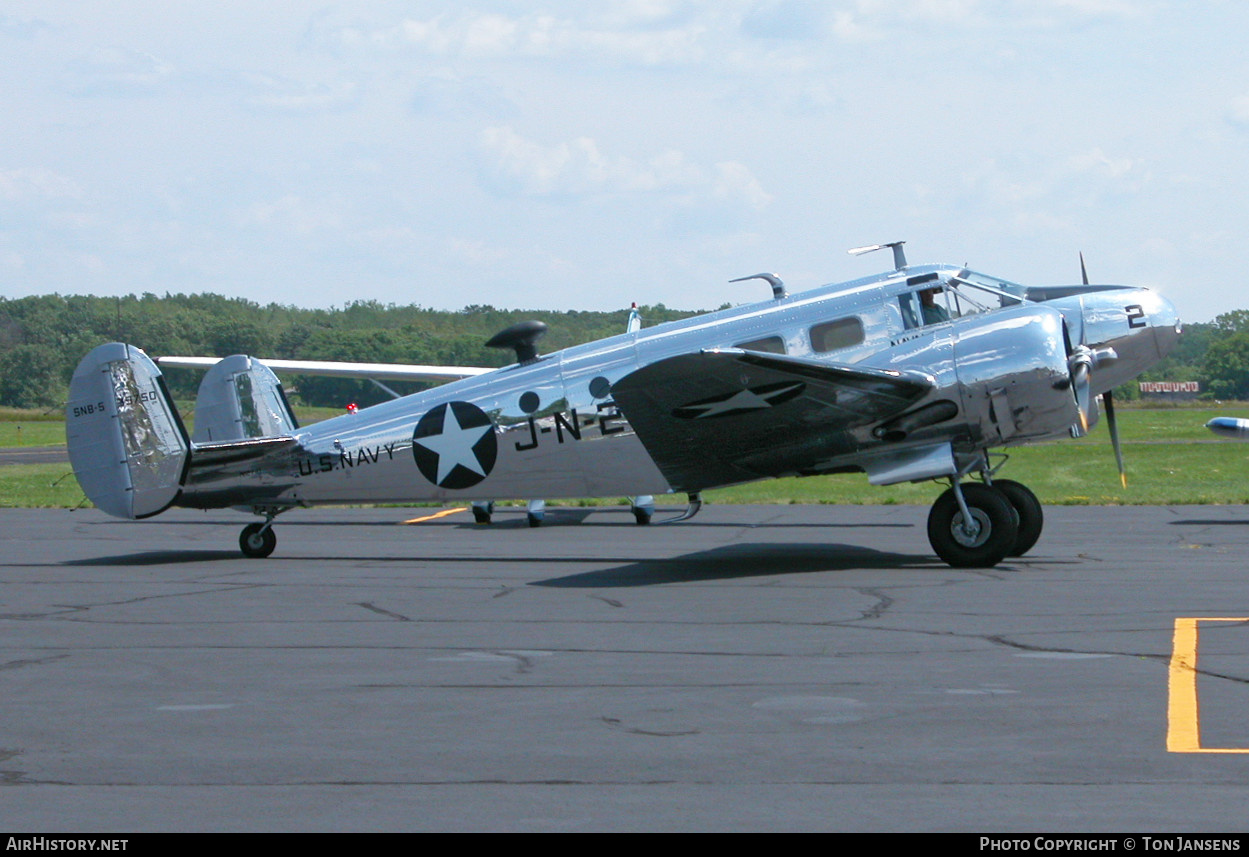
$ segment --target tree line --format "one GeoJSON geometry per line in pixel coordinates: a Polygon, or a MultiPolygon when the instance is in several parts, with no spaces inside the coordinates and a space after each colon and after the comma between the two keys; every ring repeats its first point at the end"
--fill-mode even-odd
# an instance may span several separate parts
{"type": "MultiPolygon", "coordinates": [[[[486,348],[484,343],[496,333],[520,321],[538,319],[550,328],[538,345],[544,353],[624,332],[629,310],[607,312],[506,310],[476,304],[454,312],[360,300],[334,309],[306,309],[210,294],[150,295],[115,297],[49,295],[0,300],[0,406],[49,409],[64,404],[71,376],[80,359],[99,344],[116,340],[138,346],[150,355],[226,356],[240,353],[265,358],[495,367],[515,362],[514,352],[486,348]]],[[[341,407],[352,401],[363,407],[386,399],[390,396],[366,380],[299,376],[292,395],[306,405],[341,407]]],[[[194,400],[202,371],[170,369],[163,373],[176,400],[194,400]]],[[[660,304],[639,308],[647,326],[695,315],[695,311],[672,310],[660,304]]],[[[428,385],[396,383],[387,385],[404,395],[428,385]]]]}
{"type": "MultiPolygon", "coordinates": [[[[538,319],[550,328],[539,347],[546,352],[622,333],[629,312],[507,310],[477,304],[454,312],[360,300],[334,309],[306,309],[210,294],[148,294],[119,297],[49,295],[0,300],[0,406],[49,409],[64,404],[72,372],[85,353],[105,341],[131,342],[151,355],[227,356],[238,353],[283,359],[482,366],[502,366],[515,360],[512,352],[486,348],[484,343],[497,332],[520,321],[538,319]]],[[[1200,381],[1206,398],[1249,401],[1249,309],[1218,315],[1213,322],[1188,325],[1171,355],[1144,375],[1141,380],[1200,381]]],[[[353,400],[362,407],[387,399],[389,395],[365,380],[299,377],[292,392],[304,405],[340,407],[353,400]]],[[[171,369],[164,374],[176,399],[193,401],[202,372],[171,369]]],[[[702,312],[674,310],[660,304],[639,308],[647,327],[702,312]]],[[[1124,400],[1139,398],[1134,382],[1115,392],[1124,400]]],[[[403,395],[424,385],[396,383],[390,386],[403,395]]]]}

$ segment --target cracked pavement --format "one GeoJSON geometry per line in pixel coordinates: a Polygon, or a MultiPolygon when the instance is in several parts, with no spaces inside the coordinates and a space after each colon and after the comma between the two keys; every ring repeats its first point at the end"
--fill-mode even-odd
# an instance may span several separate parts
{"type": "MultiPolygon", "coordinates": [[[[984,570],[951,570],[928,552],[922,507],[719,506],[675,527],[636,527],[627,508],[550,509],[543,528],[527,528],[523,508],[500,511],[491,527],[474,526],[467,512],[405,527],[405,509],[306,509],[277,520],[278,547],[271,559],[247,560],[235,548],[246,515],[174,511],[145,522],[115,521],[96,511],[2,510],[0,586],[0,775],[7,826],[14,831],[275,830],[1241,830],[1249,756],[1167,753],[1168,672],[1176,617],[1248,617],[1249,507],[1049,507],[1043,539],[1029,557],[984,570]]],[[[1198,673],[1203,742],[1220,747],[1249,747],[1249,625],[1226,622],[1202,633],[1198,673]]]]}

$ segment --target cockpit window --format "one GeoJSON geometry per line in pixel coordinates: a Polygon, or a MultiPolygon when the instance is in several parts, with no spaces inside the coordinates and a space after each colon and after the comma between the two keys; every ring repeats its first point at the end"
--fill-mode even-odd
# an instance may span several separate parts
{"type": "MultiPolygon", "coordinates": [[[[945,291],[939,288],[921,289],[917,294],[920,306],[920,313],[924,324],[929,325],[949,321],[951,317],[951,313],[948,304],[945,291]]],[[[955,312],[955,317],[961,313],[955,312]]]]}
{"type": "Polygon", "coordinates": [[[738,343],[735,347],[745,350],[768,353],[785,354],[786,352],[784,343],[780,336],[771,336],[746,342],[738,343]]]}
{"type": "Polygon", "coordinates": [[[810,330],[810,335],[812,347],[816,352],[827,352],[845,348],[860,344],[864,341],[864,330],[861,320],[857,317],[851,317],[823,323],[813,326],[810,330]]]}
{"type": "Polygon", "coordinates": [[[978,314],[1022,303],[1026,289],[1021,285],[964,270],[944,281],[928,288],[923,288],[901,294],[898,299],[904,327],[908,329],[944,322],[954,318],[978,314]]]}
{"type": "Polygon", "coordinates": [[[986,308],[991,309],[1017,305],[1024,301],[1028,288],[1019,284],[964,269],[950,280],[951,286],[986,308]]]}
{"type": "Polygon", "coordinates": [[[905,328],[910,329],[948,321],[951,317],[944,288],[936,287],[908,292],[899,295],[899,304],[905,328]]]}
{"type": "MultiPolygon", "coordinates": [[[[985,312],[1022,303],[1023,287],[1003,281],[981,282],[959,276],[951,279],[949,293],[952,307],[959,316],[985,312]],[[1020,290],[1018,293],[1005,291],[1004,285],[1020,290]]],[[[984,281],[993,279],[975,275],[984,281]]]]}
{"type": "Polygon", "coordinates": [[[1022,300],[1026,293],[1026,287],[1020,284],[964,269],[954,279],[959,282],[970,285],[980,284],[993,290],[1006,293],[1022,300]]]}

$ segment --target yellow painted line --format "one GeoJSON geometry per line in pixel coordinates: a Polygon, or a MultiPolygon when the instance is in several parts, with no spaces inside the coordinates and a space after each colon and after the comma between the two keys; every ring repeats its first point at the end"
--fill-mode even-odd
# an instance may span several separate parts
{"type": "Polygon", "coordinates": [[[1167,747],[1169,752],[1200,752],[1200,745],[1196,688],[1197,620],[1193,618],[1176,618],[1174,625],[1173,648],[1169,671],[1169,693],[1167,747]]]}
{"type": "Polygon", "coordinates": [[[1173,650],[1169,671],[1169,689],[1167,751],[1181,753],[1205,753],[1248,754],[1249,748],[1203,748],[1200,743],[1199,710],[1197,688],[1198,622],[1249,622],[1249,617],[1177,617],[1174,624],[1173,650]]]}
{"type": "Polygon", "coordinates": [[[413,524],[430,521],[451,515],[460,512],[467,511],[467,507],[457,507],[459,508],[446,509],[433,514],[403,521],[402,524],[413,524]]]}

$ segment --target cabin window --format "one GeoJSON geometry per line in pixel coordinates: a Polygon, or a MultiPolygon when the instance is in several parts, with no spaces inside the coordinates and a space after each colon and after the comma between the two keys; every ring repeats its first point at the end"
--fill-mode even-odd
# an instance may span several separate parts
{"type": "Polygon", "coordinates": [[[864,341],[864,329],[861,321],[857,316],[819,324],[810,329],[810,336],[813,350],[817,352],[827,352],[846,348],[860,344],[864,341]]]}
{"type": "Polygon", "coordinates": [[[735,347],[743,350],[768,353],[782,354],[786,353],[784,342],[779,336],[771,336],[746,342],[738,343],[735,347]]]}

